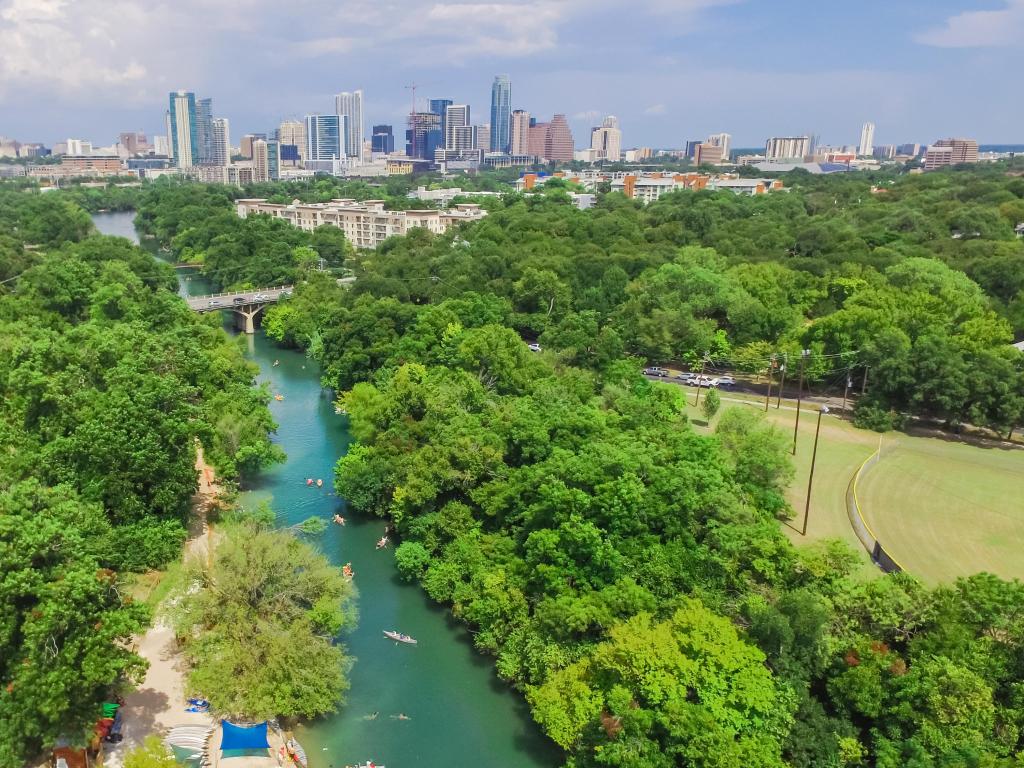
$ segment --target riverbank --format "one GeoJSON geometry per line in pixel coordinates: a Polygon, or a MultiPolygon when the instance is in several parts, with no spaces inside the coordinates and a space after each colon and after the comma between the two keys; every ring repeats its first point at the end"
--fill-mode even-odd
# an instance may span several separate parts
{"type": "MultiPolygon", "coordinates": [[[[126,754],[143,743],[150,734],[164,735],[171,727],[182,725],[212,726],[215,722],[209,713],[188,712],[187,666],[181,654],[173,631],[161,614],[163,604],[156,606],[153,626],[137,640],[135,651],[150,664],[143,680],[135,690],[125,695],[122,716],[124,720],[124,739],[120,744],[105,746],[104,765],[108,768],[122,768],[126,754]]],[[[195,557],[210,558],[216,535],[209,522],[209,514],[219,506],[223,489],[218,483],[214,469],[205,460],[201,444],[197,444],[195,468],[198,476],[198,489],[192,500],[189,531],[182,557],[184,563],[195,557]]]]}

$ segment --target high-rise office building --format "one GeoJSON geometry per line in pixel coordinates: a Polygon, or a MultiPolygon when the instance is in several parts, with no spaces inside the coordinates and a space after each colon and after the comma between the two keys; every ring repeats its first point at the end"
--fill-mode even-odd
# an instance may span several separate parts
{"type": "Polygon", "coordinates": [[[252,150],[253,141],[257,139],[266,139],[267,135],[260,133],[250,133],[244,135],[240,140],[239,152],[242,157],[246,159],[252,159],[253,155],[253,148],[252,150]]]}
{"type": "Polygon", "coordinates": [[[470,107],[466,104],[448,104],[445,110],[445,113],[442,119],[442,129],[444,132],[445,149],[456,149],[455,145],[456,141],[455,137],[457,129],[465,128],[471,126],[470,115],[470,107]]]}
{"type": "MultiPolygon", "coordinates": [[[[574,155],[574,142],[571,130],[564,114],[556,114],[549,125],[546,136],[544,157],[548,160],[554,162],[572,162],[574,155]]],[[[492,134],[492,146],[493,144],[493,132],[492,134]]]]}
{"type": "Polygon", "coordinates": [[[340,118],[344,118],[345,126],[343,134],[343,151],[345,155],[361,159],[364,135],[362,110],[363,96],[362,90],[356,90],[352,92],[342,92],[335,97],[336,107],[336,113],[340,118]]]}
{"type": "Polygon", "coordinates": [[[524,110],[515,110],[511,113],[510,128],[510,145],[509,152],[511,155],[524,156],[529,154],[530,114],[524,110]]]}
{"type": "Polygon", "coordinates": [[[694,151],[693,162],[697,165],[712,165],[721,163],[725,158],[724,147],[708,142],[702,142],[697,145],[694,151]]]}
{"type": "Polygon", "coordinates": [[[154,154],[162,156],[170,157],[170,152],[169,137],[166,135],[154,135],[153,140],[153,150],[154,154]]]}
{"type": "Polygon", "coordinates": [[[858,149],[858,154],[865,157],[872,156],[874,151],[874,147],[873,143],[874,139],[875,125],[871,122],[865,122],[862,127],[860,137],[860,141],[858,149]]]}
{"type": "Polygon", "coordinates": [[[229,126],[229,122],[227,118],[214,118],[212,121],[212,152],[210,164],[214,165],[227,166],[231,160],[231,150],[229,126]]]}
{"type": "Polygon", "coordinates": [[[92,142],[85,140],[69,138],[65,143],[65,150],[64,154],[72,156],[84,156],[92,154],[92,142]]]}
{"type": "Polygon", "coordinates": [[[379,153],[390,154],[394,152],[394,139],[392,125],[373,125],[371,140],[371,150],[375,153],[379,153]]]}
{"type": "Polygon", "coordinates": [[[730,157],[731,139],[731,135],[727,133],[719,133],[709,136],[705,143],[722,149],[722,161],[728,161],[730,157]]]}
{"type": "Polygon", "coordinates": [[[207,98],[196,99],[196,134],[198,146],[197,151],[199,164],[211,164],[213,151],[213,129],[212,98],[207,98]]]}
{"type": "Polygon", "coordinates": [[[436,149],[444,147],[444,140],[440,130],[441,116],[431,112],[417,112],[409,115],[408,120],[408,128],[406,132],[406,154],[410,157],[433,160],[436,149]]]}
{"type": "Polygon", "coordinates": [[[183,168],[191,168],[199,163],[196,109],[196,102],[194,92],[177,91],[169,93],[169,107],[167,115],[168,129],[168,142],[171,152],[171,156],[176,167],[183,168]]]}
{"type": "Polygon", "coordinates": [[[478,126],[466,125],[462,126],[450,127],[451,139],[451,144],[445,147],[458,153],[464,153],[478,149],[478,126]]]}
{"type": "Polygon", "coordinates": [[[119,144],[126,150],[130,156],[141,152],[147,151],[149,147],[146,134],[139,132],[125,132],[119,134],[119,144]]]}
{"type": "Polygon", "coordinates": [[[769,138],[766,142],[765,157],[767,161],[788,160],[801,160],[808,154],[810,139],[807,135],[799,137],[777,137],[769,138]]]}
{"type": "Polygon", "coordinates": [[[537,122],[535,118],[531,118],[528,143],[528,150],[527,155],[541,158],[545,157],[545,146],[547,138],[548,130],[550,126],[550,122],[537,122]]]}
{"type": "Polygon", "coordinates": [[[702,143],[705,143],[700,140],[687,140],[685,146],[685,156],[690,159],[694,158],[697,151],[697,147],[702,143]]]}
{"type": "Polygon", "coordinates": [[[345,119],[338,115],[308,115],[305,119],[306,141],[306,150],[305,159],[309,161],[323,161],[340,159],[344,156],[342,148],[342,138],[345,128],[345,119]]]}
{"type": "Polygon", "coordinates": [[[484,124],[475,126],[477,139],[476,147],[486,153],[490,145],[490,139],[491,131],[490,124],[484,124]]]}
{"type": "Polygon", "coordinates": [[[976,140],[963,138],[940,139],[926,149],[924,163],[925,170],[932,170],[942,167],[966,163],[978,163],[978,146],[976,140]]]}
{"type": "Polygon", "coordinates": [[[591,138],[591,149],[598,153],[600,158],[613,162],[618,162],[621,158],[621,131],[619,127],[618,119],[614,116],[606,116],[603,121],[601,126],[592,129],[591,138]]]}
{"type": "Polygon", "coordinates": [[[428,102],[428,112],[438,115],[440,118],[440,128],[443,136],[447,137],[447,127],[446,114],[447,108],[453,104],[452,99],[430,99],[428,102]]]}
{"type": "Polygon", "coordinates": [[[297,149],[298,160],[304,159],[307,147],[305,124],[299,120],[283,120],[278,127],[278,140],[282,146],[295,146],[297,149]]]}
{"type": "MultiPolygon", "coordinates": [[[[510,144],[511,98],[511,84],[508,75],[496,75],[492,85],[490,122],[491,130],[489,146],[492,152],[508,152],[510,144]]],[[[572,151],[568,160],[572,159],[572,151]]]]}

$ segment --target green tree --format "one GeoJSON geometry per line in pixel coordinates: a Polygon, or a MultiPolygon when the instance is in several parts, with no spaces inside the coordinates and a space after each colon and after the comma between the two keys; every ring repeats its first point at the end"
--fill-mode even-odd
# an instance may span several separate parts
{"type": "Polygon", "coordinates": [[[244,520],[228,527],[209,564],[193,562],[188,583],[201,586],[180,594],[174,617],[179,635],[186,638],[185,653],[192,667],[188,680],[193,690],[202,691],[217,711],[253,718],[302,716],[311,717],[336,710],[343,700],[351,660],[334,638],[354,625],[354,588],[323,556],[291,532],[270,530],[251,520],[244,520]]]}
{"type": "Polygon", "coordinates": [[[706,394],[702,406],[702,411],[708,424],[718,411],[721,404],[721,398],[716,388],[710,388],[706,394]]]}

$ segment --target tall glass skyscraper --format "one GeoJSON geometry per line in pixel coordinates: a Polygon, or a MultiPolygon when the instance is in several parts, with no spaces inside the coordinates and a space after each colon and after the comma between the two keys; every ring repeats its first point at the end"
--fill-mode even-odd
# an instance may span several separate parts
{"type": "Polygon", "coordinates": [[[317,161],[340,159],[344,156],[342,150],[342,138],[345,119],[336,115],[309,115],[305,117],[307,146],[306,151],[306,160],[317,161]]]}
{"type": "Polygon", "coordinates": [[[196,128],[198,164],[210,164],[214,162],[212,98],[207,98],[196,99],[196,128]]]}
{"type": "Polygon", "coordinates": [[[199,164],[196,106],[196,100],[193,92],[178,91],[169,93],[168,128],[168,143],[175,166],[181,168],[189,168],[199,164]]]}
{"type": "Polygon", "coordinates": [[[496,75],[492,87],[490,123],[491,123],[490,148],[491,152],[508,152],[510,143],[511,95],[511,84],[508,75],[496,75]]]}
{"type": "Polygon", "coordinates": [[[447,108],[453,104],[452,99],[430,99],[428,102],[428,112],[439,115],[441,119],[440,125],[440,129],[443,137],[447,135],[447,108]]]}

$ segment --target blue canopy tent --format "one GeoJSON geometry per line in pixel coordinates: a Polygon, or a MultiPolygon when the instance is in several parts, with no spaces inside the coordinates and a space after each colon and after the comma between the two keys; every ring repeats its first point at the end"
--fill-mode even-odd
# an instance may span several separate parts
{"type": "Polygon", "coordinates": [[[246,727],[235,725],[222,719],[222,739],[220,747],[223,752],[238,751],[267,750],[270,746],[267,740],[267,722],[265,721],[257,725],[246,727]]]}

